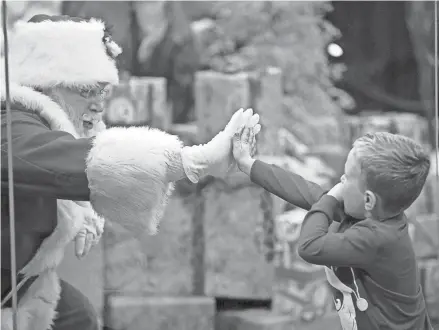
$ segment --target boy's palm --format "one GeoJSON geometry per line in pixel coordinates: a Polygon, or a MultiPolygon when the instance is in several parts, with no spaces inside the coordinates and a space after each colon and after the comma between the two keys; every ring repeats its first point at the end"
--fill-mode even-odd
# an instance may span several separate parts
{"type": "Polygon", "coordinates": [[[250,158],[255,154],[256,148],[256,141],[254,132],[253,128],[243,127],[238,130],[235,134],[233,138],[233,155],[238,163],[242,160],[250,158]]]}

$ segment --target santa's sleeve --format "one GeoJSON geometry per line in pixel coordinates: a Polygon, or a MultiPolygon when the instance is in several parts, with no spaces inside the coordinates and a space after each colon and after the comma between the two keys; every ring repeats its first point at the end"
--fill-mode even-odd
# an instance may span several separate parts
{"type": "MultiPolygon", "coordinates": [[[[20,111],[13,111],[12,130],[12,148],[15,194],[31,194],[61,199],[91,202],[95,211],[107,221],[119,223],[134,233],[154,232],[162,215],[173,186],[172,182],[185,177],[181,159],[182,144],[177,137],[158,130],[145,127],[111,128],[98,134],[95,138],[85,139],[76,139],[68,133],[50,130],[37,115],[20,111]]],[[[1,149],[2,191],[7,191],[8,183],[8,155],[5,131],[6,119],[2,115],[2,144],[1,149]]]]}
{"type": "Polygon", "coordinates": [[[86,161],[86,172],[89,184],[90,194],[90,200],[96,212],[107,220],[119,223],[131,231],[140,234],[146,232],[155,233],[168,199],[173,189],[173,182],[185,176],[182,164],[181,155],[182,144],[178,137],[171,135],[159,130],[145,127],[135,127],[125,128],[120,127],[109,129],[98,134],[94,140],[86,161]]]}
{"type": "MultiPolygon", "coordinates": [[[[87,177],[85,172],[86,164],[85,159],[92,145],[92,139],[75,139],[70,133],[50,130],[38,115],[29,111],[23,111],[11,110],[12,119],[11,123],[12,131],[12,148],[11,152],[13,173],[14,191],[17,195],[28,195],[88,202],[90,194],[87,177]]],[[[9,183],[9,156],[7,140],[6,117],[2,111],[1,120],[1,178],[2,192],[7,192],[9,183]]]]}

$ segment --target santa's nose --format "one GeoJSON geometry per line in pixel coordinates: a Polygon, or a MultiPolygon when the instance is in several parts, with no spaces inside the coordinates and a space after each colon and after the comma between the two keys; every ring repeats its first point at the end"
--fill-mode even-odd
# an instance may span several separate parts
{"type": "Polygon", "coordinates": [[[91,105],[90,103],[89,110],[93,112],[102,113],[104,110],[103,102],[102,104],[100,103],[92,103],[91,105]]]}

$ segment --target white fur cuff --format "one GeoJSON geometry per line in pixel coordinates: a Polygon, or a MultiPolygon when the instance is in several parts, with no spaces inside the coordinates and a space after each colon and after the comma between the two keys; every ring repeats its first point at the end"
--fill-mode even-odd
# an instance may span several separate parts
{"type": "Polygon", "coordinates": [[[91,195],[91,202],[96,212],[107,221],[119,223],[134,234],[142,234],[146,231],[154,234],[162,217],[167,200],[173,189],[170,172],[175,170],[175,157],[170,157],[180,152],[182,144],[178,138],[159,130],[142,127],[118,128],[109,129],[97,135],[87,160],[87,173],[91,195]]]}

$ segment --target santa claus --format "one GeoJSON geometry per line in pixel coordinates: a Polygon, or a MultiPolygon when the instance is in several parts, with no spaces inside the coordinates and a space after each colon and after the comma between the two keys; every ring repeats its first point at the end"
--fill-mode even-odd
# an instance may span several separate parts
{"type": "Polygon", "coordinates": [[[15,212],[16,259],[18,308],[17,317],[19,330],[47,330],[53,325],[53,329],[98,329],[97,319],[89,303],[83,295],[67,283],[57,278],[56,269],[62,259],[66,245],[76,239],[78,256],[82,256],[101,236],[104,220],[121,224],[135,235],[145,233],[155,233],[174,182],[185,177],[195,183],[204,175],[222,176],[233,166],[231,147],[232,135],[243,125],[254,127],[259,132],[258,116],[250,110],[236,112],[224,130],[205,145],[184,147],[178,137],[150,127],[106,128],[101,119],[105,94],[109,86],[119,83],[115,59],[122,51],[112,39],[104,23],[94,19],[87,20],[73,17],[37,15],[28,21],[17,23],[11,35],[9,46],[9,83],[12,122],[8,122],[6,112],[5,73],[2,65],[1,112],[2,226],[2,280],[2,329],[12,329],[12,298],[9,222],[10,215],[9,200],[13,201],[15,212]],[[7,199],[10,193],[8,160],[13,160],[13,199],[7,199]],[[12,130],[11,148],[9,150],[6,136],[8,124],[12,130]]]}

